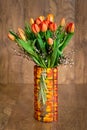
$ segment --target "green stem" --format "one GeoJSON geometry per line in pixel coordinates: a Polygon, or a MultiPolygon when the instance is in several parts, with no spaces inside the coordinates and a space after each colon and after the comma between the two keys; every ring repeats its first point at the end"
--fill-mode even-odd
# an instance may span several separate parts
{"type": "Polygon", "coordinates": [[[40,80],[40,84],[39,97],[38,96],[39,100],[38,98],[39,101],[42,100],[42,103],[45,104],[47,99],[46,97],[47,87],[45,82],[46,76],[46,70],[45,68],[41,74],[40,80]]]}

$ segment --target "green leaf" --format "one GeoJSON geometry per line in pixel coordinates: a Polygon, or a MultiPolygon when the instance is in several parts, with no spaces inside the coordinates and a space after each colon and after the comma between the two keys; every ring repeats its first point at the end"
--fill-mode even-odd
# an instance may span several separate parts
{"type": "Polygon", "coordinates": [[[16,39],[17,43],[21,46],[23,47],[21,48],[23,48],[30,54],[34,56],[35,56],[35,54],[31,46],[30,45],[31,41],[29,39],[27,43],[27,41],[24,41],[20,39],[16,39]]]}
{"type": "Polygon", "coordinates": [[[58,64],[59,58],[62,54],[62,53],[58,48],[57,53],[57,54],[54,66],[55,68],[58,64]]]}
{"type": "Polygon", "coordinates": [[[25,31],[24,29],[27,39],[32,40],[34,40],[36,38],[34,34],[31,30],[30,26],[26,21],[25,26],[25,31]]]}
{"type": "Polygon", "coordinates": [[[68,44],[74,33],[68,33],[63,43],[59,48],[60,51],[64,51],[63,50],[68,44]]]}
{"type": "Polygon", "coordinates": [[[65,35],[62,41],[62,42],[59,43],[58,48],[60,48],[64,43],[66,39],[67,35],[65,35]]]}
{"type": "Polygon", "coordinates": [[[26,22],[25,23],[25,30],[30,33],[31,31],[29,24],[26,22]]]}
{"type": "Polygon", "coordinates": [[[17,39],[20,37],[14,32],[10,30],[9,32],[17,39]]]}
{"type": "Polygon", "coordinates": [[[51,37],[53,36],[53,32],[51,30],[47,30],[45,34],[45,36],[46,40],[51,37]]]}
{"type": "Polygon", "coordinates": [[[56,31],[56,35],[60,34],[62,30],[62,26],[59,26],[57,30],[56,31]]]}
{"type": "Polygon", "coordinates": [[[57,44],[58,40],[57,43],[55,39],[54,44],[54,46],[53,51],[51,57],[51,62],[50,67],[54,67],[55,66],[55,62],[58,57],[58,45],[57,44]]]}
{"type": "Polygon", "coordinates": [[[34,62],[38,65],[42,67],[44,67],[43,64],[39,61],[40,60],[35,57],[31,55],[32,58],[34,62]]]}
{"type": "Polygon", "coordinates": [[[45,42],[44,42],[39,34],[39,32],[37,38],[38,43],[36,44],[39,44],[40,51],[46,53],[45,46],[45,42]]]}
{"type": "Polygon", "coordinates": [[[47,67],[50,68],[51,60],[51,56],[49,54],[47,57],[47,64],[48,62],[47,67]]]}
{"type": "Polygon", "coordinates": [[[37,54],[34,50],[34,48],[32,48],[31,43],[31,41],[29,39],[27,43],[27,41],[24,41],[20,39],[16,39],[17,43],[23,48],[24,48],[24,50],[28,52],[31,56],[35,62],[40,63],[38,64],[42,67],[43,67],[47,68],[46,67],[44,60],[40,57],[41,56],[37,54]]]}

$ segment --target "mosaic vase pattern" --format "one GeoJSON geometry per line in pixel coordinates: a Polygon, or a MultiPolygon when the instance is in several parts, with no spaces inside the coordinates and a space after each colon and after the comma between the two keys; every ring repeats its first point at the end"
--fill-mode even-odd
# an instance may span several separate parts
{"type": "Polygon", "coordinates": [[[41,102],[43,101],[38,99],[39,96],[40,86],[41,88],[40,83],[40,79],[41,75],[44,70],[44,68],[38,67],[36,64],[34,67],[34,115],[35,119],[43,122],[50,122],[57,121],[58,119],[58,68],[49,68],[45,69],[46,77],[45,82],[47,87],[47,91],[45,91],[46,95],[46,103],[44,104],[41,102]]]}

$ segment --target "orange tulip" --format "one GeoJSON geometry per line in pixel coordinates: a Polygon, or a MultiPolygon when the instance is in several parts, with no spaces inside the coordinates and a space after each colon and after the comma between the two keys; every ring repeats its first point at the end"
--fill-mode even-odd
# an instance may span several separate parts
{"type": "Polygon", "coordinates": [[[53,45],[53,39],[52,38],[48,38],[47,42],[49,45],[53,45]]]}
{"type": "Polygon", "coordinates": [[[21,39],[25,41],[26,40],[25,33],[23,30],[24,29],[18,28],[18,32],[21,39]]]}
{"type": "Polygon", "coordinates": [[[46,19],[45,21],[44,19],[44,22],[47,26],[48,28],[48,26],[50,22],[50,21],[46,19]]]}
{"type": "Polygon", "coordinates": [[[35,23],[39,25],[41,22],[40,18],[37,18],[35,21],[35,23]]]}
{"type": "Polygon", "coordinates": [[[46,32],[47,30],[47,24],[45,22],[41,22],[40,26],[39,24],[40,29],[42,32],[46,32]]]}
{"type": "Polygon", "coordinates": [[[52,23],[52,21],[49,25],[49,29],[52,31],[56,31],[57,27],[56,23],[52,23]]]}
{"type": "Polygon", "coordinates": [[[73,23],[70,31],[72,32],[70,33],[74,33],[75,27],[74,23],[73,23]]]}
{"type": "Polygon", "coordinates": [[[30,25],[34,24],[34,19],[32,18],[30,18],[30,25]]]}
{"type": "Polygon", "coordinates": [[[40,30],[40,29],[38,25],[36,24],[32,24],[31,28],[34,33],[36,34],[41,31],[40,30]]]}
{"type": "Polygon", "coordinates": [[[43,20],[44,19],[43,16],[41,16],[35,20],[35,23],[39,25],[43,20]]]}
{"type": "Polygon", "coordinates": [[[62,18],[60,22],[60,24],[62,27],[65,26],[65,18],[62,18]]]}
{"type": "Polygon", "coordinates": [[[8,33],[8,38],[13,41],[15,40],[15,37],[10,33],[8,33]]]}
{"type": "Polygon", "coordinates": [[[68,23],[66,27],[66,32],[69,33],[74,33],[75,28],[74,23],[68,23]]]}
{"type": "Polygon", "coordinates": [[[52,14],[48,14],[47,16],[47,20],[49,20],[51,22],[55,21],[54,20],[54,15],[52,14]]]}

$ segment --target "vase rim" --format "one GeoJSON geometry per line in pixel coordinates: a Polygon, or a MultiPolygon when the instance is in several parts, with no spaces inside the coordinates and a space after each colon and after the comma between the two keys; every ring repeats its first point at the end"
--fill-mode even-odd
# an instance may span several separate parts
{"type": "Polygon", "coordinates": [[[34,67],[36,67],[46,69],[55,69],[53,68],[57,69],[58,69],[58,65],[57,67],[52,67],[52,68],[50,67],[46,68],[38,66],[39,65],[34,65],[34,67]]]}

